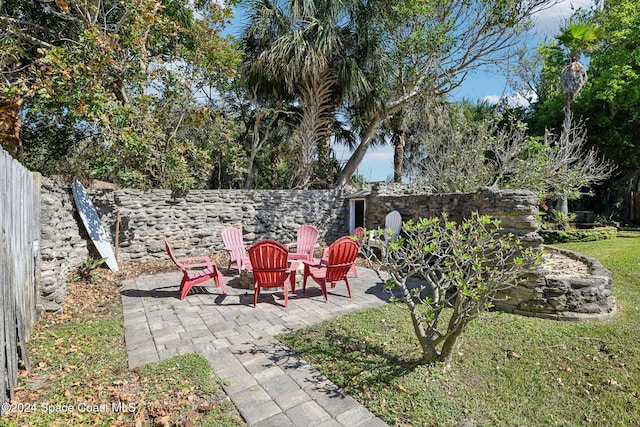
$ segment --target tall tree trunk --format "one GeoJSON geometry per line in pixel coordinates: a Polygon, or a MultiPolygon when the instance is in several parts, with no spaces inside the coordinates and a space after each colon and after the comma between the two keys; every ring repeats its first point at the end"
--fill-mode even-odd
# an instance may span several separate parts
{"type": "Polygon", "coordinates": [[[338,179],[337,186],[342,187],[346,186],[349,182],[351,178],[355,173],[366,153],[382,121],[380,117],[376,115],[363,134],[360,142],[356,149],[352,154],[342,171],[338,179]]]}
{"type": "Polygon", "coordinates": [[[331,127],[331,123],[326,124],[327,132],[325,136],[318,140],[317,149],[317,156],[318,156],[315,175],[316,179],[319,183],[324,183],[325,186],[320,188],[329,188],[332,182],[335,178],[331,172],[329,158],[330,160],[331,127]]]}
{"type": "MultiPolygon", "coordinates": [[[[334,104],[330,102],[335,82],[332,69],[327,69],[322,73],[313,75],[300,86],[300,122],[296,130],[300,145],[300,153],[297,171],[295,175],[297,188],[307,189],[311,185],[314,174],[323,162],[328,163],[329,148],[328,144],[331,127],[334,117],[334,104]]],[[[319,182],[326,183],[326,169],[320,168],[325,178],[315,176],[316,179],[321,178],[319,182]]]]}
{"type": "Polygon", "coordinates": [[[403,164],[404,154],[404,150],[406,138],[406,130],[399,128],[401,129],[394,129],[394,133],[391,140],[394,146],[394,182],[398,183],[402,183],[403,164]]]}
{"type": "Polygon", "coordinates": [[[422,352],[422,358],[424,362],[428,364],[434,362],[438,359],[439,354],[436,348],[432,345],[433,341],[428,335],[425,330],[424,325],[420,319],[421,319],[423,315],[417,305],[406,284],[406,280],[398,280],[392,276],[396,283],[396,287],[401,291],[402,298],[408,309],[411,318],[414,331],[418,339],[422,352]]]}
{"type": "MultiPolygon", "coordinates": [[[[583,66],[578,60],[576,54],[571,54],[570,58],[567,65],[563,69],[560,76],[563,87],[563,91],[567,94],[565,104],[565,115],[561,137],[561,149],[568,153],[569,147],[569,134],[571,127],[572,116],[571,109],[571,102],[583,88],[587,80],[587,74],[583,66]]],[[[568,202],[567,197],[563,195],[556,201],[556,210],[566,216],[568,215],[568,202]]],[[[566,173],[566,164],[563,169],[563,172],[566,173]]]]}
{"type": "Polygon", "coordinates": [[[257,151],[257,150],[254,143],[254,149],[253,147],[248,158],[247,171],[247,175],[245,183],[245,189],[250,190],[248,189],[252,189],[253,184],[254,164],[257,151]]]}
{"type": "Polygon", "coordinates": [[[375,113],[371,119],[370,123],[362,135],[360,143],[349,159],[342,171],[338,179],[337,186],[342,187],[348,184],[351,178],[356,171],[363,159],[374,137],[383,121],[388,117],[391,117],[403,108],[420,93],[416,85],[416,89],[399,99],[395,100],[387,105],[384,110],[380,110],[375,113]]]}
{"type": "Polygon", "coordinates": [[[245,183],[245,189],[251,189],[253,185],[253,181],[254,167],[255,158],[263,143],[260,133],[260,123],[262,119],[267,114],[263,111],[259,111],[256,115],[253,126],[252,145],[249,155],[248,159],[247,170],[247,175],[245,183]]]}
{"type": "MultiPolygon", "coordinates": [[[[571,107],[571,102],[573,98],[572,94],[567,94],[565,109],[565,115],[563,123],[563,127],[560,138],[561,148],[566,154],[569,150],[569,135],[571,127],[572,116],[571,107]]],[[[556,202],[556,210],[565,216],[568,216],[568,198],[563,194],[556,202]]],[[[563,167],[563,174],[567,172],[566,163],[563,167]]]]}
{"type": "Polygon", "coordinates": [[[258,154],[262,149],[264,145],[269,139],[270,134],[274,126],[278,120],[281,113],[286,114],[288,112],[276,109],[263,109],[259,106],[256,93],[257,87],[254,90],[254,96],[253,100],[255,108],[256,114],[253,125],[252,146],[249,154],[247,168],[247,177],[245,183],[245,189],[251,189],[254,184],[254,176],[255,160],[258,154]],[[261,135],[260,122],[270,114],[272,115],[270,120],[264,129],[264,133],[261,135]]]}
{"type": "Polygon", "coordinates": [[[23,98],[16,98],[0,100],[0,145],[15,158],[22,145],[19,135],[22,123],[20,116],[20,112],[23,104],[23,98]]]}

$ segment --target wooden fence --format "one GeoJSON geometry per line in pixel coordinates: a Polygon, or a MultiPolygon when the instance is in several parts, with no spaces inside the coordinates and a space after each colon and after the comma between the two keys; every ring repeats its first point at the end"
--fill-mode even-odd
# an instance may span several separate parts
{"type": "Polygon", "coordinates": [[[0,332],[0,382],[4,387],[3,402],[13,397],[17,381],[20,362],[24,368],[29,369],[29,361],[26,346],[37,315],[36,310],[40,272],[39,252],[40,208],[40,175],[32,173],[10,156],[7,152],[0,148],[0,332]]]}

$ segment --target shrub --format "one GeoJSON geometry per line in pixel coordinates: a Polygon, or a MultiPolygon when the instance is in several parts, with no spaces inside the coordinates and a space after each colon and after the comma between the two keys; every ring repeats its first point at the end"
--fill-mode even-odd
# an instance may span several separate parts
{"type": "Polygon", "coordinates": [[[500,221],[474,213],[470,218],[458,223],[449,220],[445,214],[440,217],[404,222],[400,237],[389,243],[380,256],[366,243],[362,249],[381,279],[386,282],[387,291],[399,290],[399,296],[394,293],[392,299],[404,303],[410,314],[415,333],[422,349],[423,359],[426,363],[443,362],[450,364],[455,343],[467,324],[492,305],[497,293],[515,285],[518,278],[523,272],[534,267],[541,260],[539,251],[525,248],[511,235],[500,232],[500,221]],[[406,281],[412,277],[423,278],[428,285],[410,289],[406,281]]]}
{"type": "Polygon", "coordinates": [[[594,241],[615,238],[617,234],[617,228],[609,226],[610,227],[600,227],[589,229],[561,230],[542,230],[538,232],[543,238],[545,244],[594,241]]]}

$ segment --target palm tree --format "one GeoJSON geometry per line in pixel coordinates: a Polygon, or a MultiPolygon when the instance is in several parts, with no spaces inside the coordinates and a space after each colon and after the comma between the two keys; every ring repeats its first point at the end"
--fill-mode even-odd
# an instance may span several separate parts
{"type": "Polygon", "coordinates": [[[563,69],[561,73],[561,79],[563,90],[567,95],[566,104],[566,108],[570,110],[570,104],[584,86],[587,80],[587,74],[584,67],[575,56],[571,56],[567,65],[563,69]]]}
{"type": "Polygon", "coordinates": [[[378,145],[383,145],[388,144],[392,145],[394,149],[393,162],[393,182],[401,184],[402,180],[405,152],[405,148],[407,141],[407,136],[410,128],[413,124],[412,120],[414,119],[415,114],[411,114],[409,108],[402,108],[389,117],[382,125],[380,134],[374,139],[373,144],[378,145]]]}
{"type": "Polygon", "coordinates": [[[587,81],[587,74],[585,68],[579,61],[580,54],[590,52],[594,44],[598,41],[600,32],[599,28],[590,24],[580,23],[570,23],[556,39],[564,46],[569,49],[569,55],[568,62],[561,72],[561,79],[563,90],[567,95],[566,102],[566,109],[570,112],[570,105],[587,81]]]}
{"type": "MultiPolygon", "coordinates": [[[[600,35],[600,29],[589,23],[575,22],[568,24],[566,28],[556,38],[560,43],[569,50],[569,56],[567,65],[562,70],[560,76],[563,90],[566,94],[564,114],[563,128],[561,136],[561,150],[568,153],[569,147],[569,137],[572,126],[572,122],[571,103],[586,83],[587,79],[587,73],[584,67],[579,61],[579,57],[581,53],[588,53],[592,50],[600,35]]],[[[566,195],[558,198],[556,210],[566,216],[568,213],[568,201],[566,195]]]]}
{"type": "Polygon", "coordinates": [[[441,96],[451,92],[463,82],[469,71],[510,58],[512,50],[520,40],[520,36],[530,23],[529,18],[547,4],[550,0],[529,0],[521,2],[494,0],[471,2],[466,0],[430,1],[292,0],[253,0],[250,6],[250,23],[245,34],[244,41],[250,73],[245,74],[261,80],[265,87],[282,84],[288,96],[297,99],[300,84],[310,75],[331,69],[335,80],[335,111],[346,111],[352,130],[358,134],[358,143],[337,180],[338,187],[348,184],[370,146],[378,139],[383,123],[422,96],[441,96]]]}
{"type": "Polygon", "coordinates": [[[319,165],[329,164],[331,134],[332,124],[327,121],[327,116],[335,121],[343,100],[356,98],[369,88],[357,64],[345,53],[354,47],[354,35],[348,25],[351,20],[344,18],[351,13],[352,4],[350,0],[289,0],[281,6],[274,0],[254,0],[249,7],[249,23],[242,36],[242,46],[246,56],[242,71],[251,85],[259,87],[265,93],[277,92],[279,99],[285,99],[300,109],[300,127],[296,133],[298,142],[303,143],[300,147],[302,170],[306,171],[297,180],[299,186],[307,187],[311,182],[308,175],[314,169],[308,163],[311,157],[316,157],[319,165]],[[322,117],[322,123],[309,123],[309,118],[322,117]],[[322,93],[322,96],[309,96],[310,93],[322,93]]]}
{"type": "Polygon", "coordinates": [[[393,182],[398,183],[402,182],[403,165],[404,155],[404,150],[406,139],[406,129],[403,127],[394,128],[394,132],[392,137],[391,142],[394,146],[394,169],[393,182]]]}

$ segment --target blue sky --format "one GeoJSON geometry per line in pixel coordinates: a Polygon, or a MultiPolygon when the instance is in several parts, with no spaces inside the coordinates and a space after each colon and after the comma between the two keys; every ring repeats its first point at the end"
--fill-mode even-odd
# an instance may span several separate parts
{"type": "MultiPolygon", "coordinates": [[[[483,100],[497,102],[500,98],[513,95],[513,91],[508,87],[505,75],[497,70],[493,72],[481,72],[468,76],[463,85],[450,95],[455,99],[466,99],[472,102],[483,100]]],[[[555,5],[539,13],[535,19],[535,24],[529,35],[529,42],[532,47],[554,37],[560,27],[572,14],[572,9],[591,7],[593,0],[558,0],[555,5]]],[[[385,146],[377,148],[370,148],[358,169],[358,174],[362,175],[367,181],[385,181],[393,175],[393,146],[385,146]]],[[[236,16],[233,21],[231,34],[238,36],[242,26],[242,15],[236,10],[236,16]]],[[[339,160],[346,161],[351,154],[349,150],[337,145],[334,149],[339,160]]]]}

